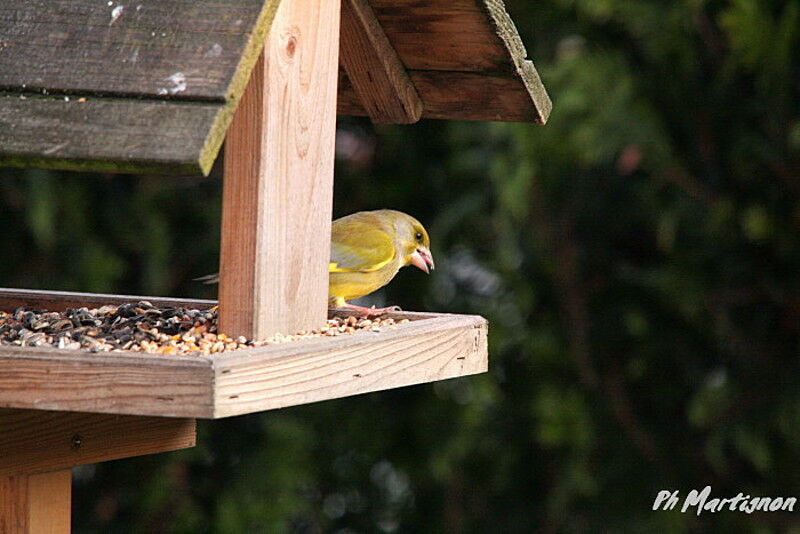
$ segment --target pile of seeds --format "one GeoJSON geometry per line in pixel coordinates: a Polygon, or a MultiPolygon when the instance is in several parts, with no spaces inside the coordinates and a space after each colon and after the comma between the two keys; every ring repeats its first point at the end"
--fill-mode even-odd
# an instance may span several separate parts
{"type": "Polygon", "coordinates": [[[48,347],[96,352],[105,351],[117,352],[121,351],[142,352],[154,354],[210,354],[318,337],[346,335],[362,332],[379,332],[385,329],[395,329],[397,324],[407,323],[408,318],[397,322],[391,318],[334,317],[317,330],[287,335],[277,334],[266,340],[249,340],[243,337],[233,338],[217,332],[217,309],[201,310],[182,307],[156,306],[146,301],[115,306],[105,306],[96,309],[80,308],[57,312],[18,309],[12,313],[0,312],[0,345],[48,347]]]}

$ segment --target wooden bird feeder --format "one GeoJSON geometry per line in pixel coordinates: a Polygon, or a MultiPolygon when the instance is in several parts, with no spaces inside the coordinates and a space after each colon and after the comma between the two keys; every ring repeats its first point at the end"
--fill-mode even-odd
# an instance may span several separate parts
{"type": "MultiPolygon", "coordinates": [[[[219,297],[220,332],[254,338],[315,328],[326,320],[336,114],[369,116],[375,123],[413,123],[424,118],[546,122],[550,109],[549,99],[501,0],[240,0],[231,3],[218,0],[4,0],[0,5],[0,164],[120,172],[208,173],[225,138],[226,142],[219,297]]],[[[137,353],[94,353],[33,347],[0,347],[0,533],[62,533],[70,530],[71,468],[77,465],[191,447],[195,442],[195,418],[219,418],[483,372],[487,369],[486,321],[482,317],[399,312],[411,321],[391,331],[309,340],[207,356],[160,356],[137,353]]],[[[0,289],[0,310],[11,311],[20,306],[53,311],[141,300],[132,297],[0,289]]],[[[148,297],[152,303],[209,306],[212,302],[148,297]]]]}

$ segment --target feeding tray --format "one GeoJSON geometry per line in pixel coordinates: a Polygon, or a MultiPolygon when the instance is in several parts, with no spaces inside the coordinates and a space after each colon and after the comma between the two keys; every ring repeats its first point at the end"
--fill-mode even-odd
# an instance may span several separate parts
{"type": "MultiPolygon", "coordinates": [[[[35,347],[0,346],[0,407],[178,417],[217,418],[249,413],[484,372],[487,368],[487,323],[482,317],[428,313],[398,312],[389,315],[397,320],[409,319],[392,330],[367,331],[345,336],[307,339],[210,355],[163,355],[128,352],[96,352],[35,347]]],[[[10,312],[18,307],[54,311],[85,306],[90,308],[146,300],[157,306],[182,306],[204,309],[214,305],[214,301],[2,289],[0,293],[0,310],[10,312]]]]}

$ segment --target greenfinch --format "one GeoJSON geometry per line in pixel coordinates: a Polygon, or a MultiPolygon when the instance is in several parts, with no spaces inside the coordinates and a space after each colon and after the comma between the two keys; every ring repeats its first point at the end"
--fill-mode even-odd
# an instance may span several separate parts
{"type": "MultiPolygon", "coordinates": [[[[365,296],[388,284],[402,267],[412,265],[428,273],[436,267],[430,250],[430,240],[427,231],[419,221],[403,212],[385,209],[359,212],[334,220],[332,224],[331,247],[329,270],[329,304],[336,307],[350,308],[366,315],[378,315],[398,308],[367,308],[351,304],[347,301],[365,296]]],[[[218,283],[218,274],[197,279],[209,283],[218,283]]]]}
{"type": "Polygon", "coordinates": [[[402,267],[412,265],[428,273],[436,267],[430,249],[429,234],[418,220],[404,213],[393,210],[375,210],[355,213],[335,220],[332,225],[329,289],[330,304],[337,307],[347,307],[369,315],[384,313],[395,308],[365,308],[347,303],[347,301],[367,295],[388,284],[402,267]]]}

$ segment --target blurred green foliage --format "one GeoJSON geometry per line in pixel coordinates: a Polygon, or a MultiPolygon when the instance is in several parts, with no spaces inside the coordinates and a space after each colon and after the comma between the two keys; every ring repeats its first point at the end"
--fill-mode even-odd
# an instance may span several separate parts
{"type": "MultiPolygon", "coordinates": [[[[716,495],[796,496],[800,481],[800,179],[800,1],[509,0],[509,5],[555,104],[549,125],[424,122],[410,127],[375,127],[354,118],[339,121],[335,214],[389,206],[418,216],[430,229],[438,268],[430,278],[407,269],[374,299],[412,309],[484,314],[490,321],[491,372],[487,375],[201,424],[199,446],[189,451],[77,470],[75,532],[640,532],[800,532],[796,514],[693,514],[651,511],[658,490],[712,487],[716,495]]],[[[6,169],[0,180],[0,218],[4,239],[0,286],[213,297],[190,278],[216,270],[220,211],[220,179],[104,176],[6,169]]]]}

